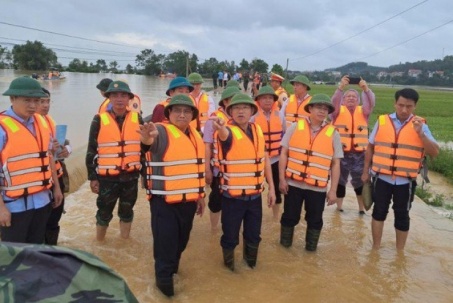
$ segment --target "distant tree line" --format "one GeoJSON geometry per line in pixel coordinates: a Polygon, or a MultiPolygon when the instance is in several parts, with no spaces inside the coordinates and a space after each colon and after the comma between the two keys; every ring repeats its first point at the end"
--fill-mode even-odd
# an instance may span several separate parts
{"type": "MultiPolygon", "coordinates": [[[[289,78],[301,73],[300,71],[285,71],[281,65],[275,64],[269,69],[268,63],[261,59],[255,57],[249,61],[243,59],[237,64],[233,61],[220,61],[216,58],[212,57],[201,62],[196,54],[191,54],[186,51],[180,50],[166,55],[157,53],[151,49],[144,49],[136,57],[134,66],[128,64],[124,67],[120,66],[116,60],[108,62],[103,59],[98,59],[95,63],[75,58],[65,68],[61,65],[55,52],[51,49],[46,47],[39,41],[28,41],[22,45],[15,45],[11,51],[0,45],[0,68],[10,68],[34,71],[45,71],[51,68],[56,68],[64,71],[94,73],[105,72],[151,75],[158,75],[164,73],[173,73],[179,75],[184,75],[191,72],[197,72],[208,78],[219,71],[226,71],[230,73],[250,71],[262,73],[275,72],[289,78]]],[[[348,74],[356,76],[360,76],[370,82],[378,82],[394,84],[414,85],[453,86],[453,56],[445,56],[442,60],[409,62],[393,65],[387,68],[368,65],[366,62],[353,62],[340,67],[332,68],[323,71],[303,72],[313,81],[331,82],[335,83],[339,81],[342,75],[348,74]],[[419,69],[422,73],[417,77],[413,77],[408,74],[409,69],[419,69]],[[392,76],[391,72],[402,72],[401,76],[392,76]],[[388,72],[385,76],[378,77],[379,72],[388,72]],[[443,74],[432,73],[441,70],[443,74]]]]}

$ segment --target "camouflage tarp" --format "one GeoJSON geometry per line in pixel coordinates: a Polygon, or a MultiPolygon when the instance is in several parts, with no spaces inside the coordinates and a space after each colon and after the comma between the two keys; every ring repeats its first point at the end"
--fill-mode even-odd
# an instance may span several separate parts
{"type": "Polygon", "coordinates": [[[75,303],[100,302],[138,302],[123,279],[98,258],[86,252],[63,247],[0,242],[0,302],[7,303],[42,302],[71,302],[75,303]]]}

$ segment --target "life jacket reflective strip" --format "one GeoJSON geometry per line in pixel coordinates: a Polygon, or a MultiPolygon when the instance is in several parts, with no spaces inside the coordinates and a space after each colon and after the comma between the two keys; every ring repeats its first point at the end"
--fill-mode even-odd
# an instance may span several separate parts
{"type": "Polygon", "coordinates": [[[198,102],[198,104],[195,99],[191,94],[190,96],[192,99],[196,107],[198,108],[199,114],[197,119],[191,121],[190,125],[200,131],[203,129],[205,124],[209,117],[208,118],[209,106],[209,101],[207,93],[202,92],[198,102]]]}
{"type": "MultiPolygon", "coordinates": [[[[50,127],[53,139],[54,138],[56,138],[56,123],[53,118],[49,115],[44,115],[46,116],[43,116],[46,120],[47,123],[50,127]]],[[[55,166],[57,173],[57,177],[60,178],[63,174],[63,169],[60,161],[59,160],[55,160],[55,166]]]]}
{"type": "Polygon", "coordinates": [[[368,143],[368,123],[363,114],[362,110],[362,106],[357,106],[352,114],[347,107],[342,105],[338,116],[334,122],[336,128],[340,135],[341,140],[344,152],[355,151],[365,151],[367,147],[368,143]]]}
{"type": "Polygon", "coordinates": [[[236,197],[259,194],[263,191],[264,175],[264,164],[265,154],[264,137],[260,127],[254,123],[250,123],[253,136],[253,142],[241,128],[235,125],[228,125],[232,133],[232,143],[230,149],[225,156],[218,142],[220,170],[221,174],[221,191],[227,191],[229,195],[236,197]]]}
{"type": "MultiPolygon", "coordinates": [[[[128,103],[127,110],[129,111],[136,112],[140,114],[141,112],[141,100],[139,96],[134,94],[134,98],[129,100],[129,105],[128,103]]],[[[99,114],[106,112],[108,110],[108,106],[110,103],[110,99],[108,98],[106,98],[102,103],[99,108],[98,111],[99,114]]]]}
{"type": "Polygon", "coordinates": [[[200,135],[195,128],[189,127],[189,137],[174,125],[165,123],[159,123],[165,128],[167,137],[167,148],[160,162],[150,153],[147,154],[147,192],[149,199],[153,195],[162,195],[167,203],[195,202],[204,197],[205,178],[204,174],[205,168],[204,164],[205,158],[205,148],[204,143],[200,135]],[[159,171],[154,168],[160,167],[159,171]],[[184,152],[180,152],[183,148],[184,152]]]}
{"type": "Polygon", "coordinates": [[[372,159],[372,170],[380,174],[395,176],[399,176],[413,179],[416,178],[420,170],[422,161],[424,156],[424,150],[422,141],[413,127],[413,117],[403,126],[397,135],[392,119],[387,115],[381,115],[378,119],[378,130],[375,138],[374,153],[372,159]]]}
{"type": "Polygon", "coordinates": [[[49,126],[43,117],[38,114],[33,114],[35,134],[34,136],[23,124],[12,117],[6,115],[0,114],[0,126],[4,129],[7,139],[6,143],[0,154],[3,171],[0,175],[2,182],[0,188],[6,196],[13,199],[37,193],[51,187],[53,182],[51,177],[50,158],[48,151],[50,140],[50,130],[49,126]]]}
{"type": "MultiPolygon", "coordinates": [[[[217,132],[216,130],[213,134],[213,140],[211,156],[211,164],[212,166],[219,167],[218,158],[218,141],[217,132]]],[[[216,116],[223,119],[227,124],[231,124],[231,120],[230,116],[226,113],[222,107],[219,107],[219,109],[212,113],[211,116],[212,117],[216,116]]]]}
{"type": "Polygon", "coordinates": [[[140,158],[140,135],[136,132],[139,128],[139,118],[138,113],[129,111],[126,115],[121,130],[114,117],[108,112],[100,114],[101,123],[98,138],[97,173],[102,176],[114,176],[120,174],[120,172],[130,172],[139,171],[141,167],[140,158]]]}
{"type": "Polygon", "coordinates": [[[334,153],[333,144],[333,136],[335,129],[333,125],[325,125],[313,139],[311,137],[311,125],[304,119],[300,119],[298,123],[293,135],[291,137],[289,143],[288,161],[285,176],[294,180],[304,182],[307,184],[318,187],[326,187],[329,179],[329,173],[334,153]]]}
{"type": "Polygon", "coordinates": [[[298,106],[298,99],[295,94],[291,95],[288,101],[285,112],[285,118],[287,122],[287,128],[294,122],[298,122],[301,118],[306,117],[310,115],[308,112],[306,112],[304,108],[306,104],[310,101],[312,97],[310,96],[306,97],[298,106]]]}
{"type": "Polygon", "coordinates": [[[272,110],[270,114],[269,121],[261,108],[260,107],[255,117],[255,121],[262,129],[265,140],[265,144],[266,150],[269,154],[270,157],[275,156],[280,154],[281,148],[281,142],[283,134],[283,129],[282,122],[280,118],[279,110],[272,110]]]}

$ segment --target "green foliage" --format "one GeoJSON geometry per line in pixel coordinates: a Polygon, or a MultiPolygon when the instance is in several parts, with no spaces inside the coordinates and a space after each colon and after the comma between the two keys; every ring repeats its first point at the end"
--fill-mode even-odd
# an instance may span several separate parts
{"type": "Polygon", "coordinates": [[[274,72],[275,73],[283,76],[284,72],[284,71],[282,66],[278,64],[274,64],[271,70],[271,72],[274,72]]]}
{"type": "Polygon", "coordinates": [[[429,169],[438,172],[447,178],[451,183],[453,180],[453,150],[445,148],[441,148],[438,156],[432,159],[430,157],[428,160],[428,165],[429,169]]]}
{"type": "Polygon", "coordinates": [[[30,70],[47,70],[57,64],[57,57],[55,53],[51,49],[44,47],[42,43],[38,41],[30,42],[32,41],[28,41],[23,45],[15,45],[12,50],[13,58],[13,63],[15,67],[19,69],[30,70]]]}
{"type": "Polygon", "coordinates": [[[255,58],[251,61],[250,66],[250,68],[256,72],[263,73],[268,73],[268,65],[264,60],[256,58],[255,58]]]}
{"type": "Polygon", "coordinates": [[[154,50],[148,49],[144,49],[146,50],[142,50],[140,54],[136,56],[136,60],[137,68],[140,74],[151,75],[157,75],[164,71],[163,67],[165,56],[160,54],[155,54],[154,50]]]}
{"type": "Polygon", "coordinates": [[[10,51],[5,47],[2,47],[0,44],[0,69],[3,69],[11,67],[12,63],[12,55],[10,51]]]}
{"type": "Polygon", "coordinates": [[[432,194],[427,190],[421,187],[416,187],[416,191],[415,194],[422,200],[427,203],[429,202],[432,197],[432,194]]]}

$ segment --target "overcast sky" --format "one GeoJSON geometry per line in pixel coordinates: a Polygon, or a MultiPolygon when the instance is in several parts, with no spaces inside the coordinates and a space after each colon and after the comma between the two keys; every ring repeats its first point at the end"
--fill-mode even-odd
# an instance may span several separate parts
{"type": "Polygon", "coordinates": [[[386,67],[399,63],[441,59],[447,55],[453,55],[453,0],[351,0],[347,1],[329,0],[283,0],[277,1],[261,0],[257,1],[237,0],[214,1],[202,0],[131,0],[125,1],[89,0],[0,0],[0,45],[12,48],[8,43],[24,44],[26,40],[39,40],[57,53],[60,63],[67,65],[74,57],[92,62],[102,58],[108,62],[116,60],[122,69],[129,63],[134,66],[135,56],[148,47],[157,53],[166,54],[179,50],[184,50],[197,55],[200,63],[212,57],[220,61],[234,61],[238,65],[243,58],[250,62],[253,58],[263,59],[271,66],[278,63],[285,68],[288,57],[290,70],[319,70],[341,66],[350,62],[363,61],[371,65],[386,67]],[[68,35],[64,36],[19,27],[21,26],[68,35]],[[66,36],[72,36],[99,41],[89,41],[66,36]],[[120,46],[102,43],[100,41],[124,45],[120,46]]]}

